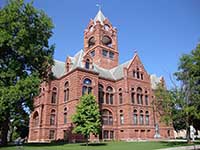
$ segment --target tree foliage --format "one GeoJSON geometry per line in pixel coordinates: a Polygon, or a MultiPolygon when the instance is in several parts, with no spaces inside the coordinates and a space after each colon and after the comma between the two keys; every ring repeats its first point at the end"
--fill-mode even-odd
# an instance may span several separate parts
{"type": "Polygon", "coordinates": [[[100,113],[99,108],[96,101],[94,96],[91,94],[84,94],[86,95],[82,96],[80,101],[76,108],[76,113],[72,116],[72,120],[75,125],[75,127],[73,131],[76,133],[82,134],[82,135],[86,136],[87,139],[88,137],[90,134],[91,133],[95,134],[95,135],[99,133],[101,124],[100,117],[100,113]]]}
{"type": "Polygon", "coordinates": [[[1,139],[3,144],[7,144],[7,133],[9,128],[10,120],[14,120],[14,122],[19,122],[25,118],[24,115],[27,115],[27,110],[32,108],[32,103],[33,97],[38,94],[38,87],[42,80],[48,80],[49,70],[53,62],[54,45],[49,46],[49,39],[52,35],[52,31],[53,25],[50,18],[42,11],[38,10],[33,7],[32,3],[26,3],[22,0],[11,0],[4,8],[0,9],[0,123],[1,139]]]}
{"type": "Polygon", "coordinates": [[[180,82],[180,86],[176,86],[172,89],[168,91],[165,89],[159,86],[158,87],[155,93],[157,100],[162,99],[162,100],[158,106],[158,109],[160,105],[164,112],[162,117],[166,121],[167,119],[173,122],[174,127],[178,130],[182,129],[186,129],[187,131],[187,137],[188,141],[190,140],[189,135],[189,125],[193,125],[197,128],[199,124],[198,121],[200,121],[200,44],[198,44],[196,48],[197,49],[192,50],[190,54],[186,54],[181,57],[180,60],[179,64],[178,71],[174,73],[176,80],[180,82]],[[168,106],[170,107],[165,107],[168,106]]]}

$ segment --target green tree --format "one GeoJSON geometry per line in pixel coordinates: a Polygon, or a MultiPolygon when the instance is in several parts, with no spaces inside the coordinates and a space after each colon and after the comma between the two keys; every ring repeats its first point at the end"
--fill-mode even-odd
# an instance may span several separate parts
{"type": "Polygon", "coordinates": [[[91,94],[84,94],[86,95],[82,96],[80,101],[76,108],[76,113],[72,116],[72,120],[75,125],[74,129],[72,130],[76,133],[77,133],[81,134],[85,136],[87,140],[87,146],[88,144],[88,138],[91,132],[92,133],[96,135],[99,134],[100,130],[101,123],[100,118],[100,113],[99,108],[96,101],[94,96],[91,94]]]}
{"type": "Polygon", "coordinates": [[[199,120],[200,118],[200,44],[198,44],[196,48],[197,49],[192,50],[190,54],[186,54],[181,57],[179,65],[178,70],[175,74],[175,77],[176,75],[178,81],[180,81],[181,85],[180,91],[180,95],[182,95],[182,101],[181,101],[179,106],[181,110],[183,118],[184,118],[186,124],[187,134],[187,140],[190,141],[189,133],[190,135],[189,125],[195,125],[197,120],[199,120]]]}
{"type": "Polygon", "coordinates": [[[11,121],[18,124],[23,123],[24,118],[29,118],[23,116],[27,116],[29,111],[31,111],[33,107],[33,102],[32,104],[33,97],[37,95],[39,91],[39,85],[43,80],[47,80],[49,75],[49,70],[53,62],[54,45],[49,45],[48,41],[52,34],[53,25],[50,18],[42,11],[38,10],[33,7],[32,3],[26,3],[22,0],[10,0],[7,5],[0,10],[0,124],[1,140],[3,145],[7,144],[7,135],[11,121]]]}
{"type": "Polygon", "coordinates": [[[181,57],[178,69],[178,71],[174,74],[179,82],[180,82],[180,86],[176,86],[172,89],[168,91],[163,87],[159,85],[155,92],[156,99],[157,103],[156,104],[159,111],[164,112],[161,118],[166,122],[172,122],[176,130],[184,129],[184,127],[187,131],[187,141],[190,142],[190,133],[189,126],[193,124],[196,128],[199,124],[198,122],[200,119],[200,45],[199,43],[195,50],[192,50],[191,54],[186,54],[181,57]]]}

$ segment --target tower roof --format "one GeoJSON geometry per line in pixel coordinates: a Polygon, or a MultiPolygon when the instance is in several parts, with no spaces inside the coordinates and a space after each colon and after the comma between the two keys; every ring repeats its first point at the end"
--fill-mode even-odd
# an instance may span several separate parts
{"type": "Polygon", "coordinates": [[[96,23],[96,21],[100,21],[100,22],[103,26],[103,22],[106,18],[103,14],[101,10],[100,9],[94,19],[94,23],[96,23]]]}

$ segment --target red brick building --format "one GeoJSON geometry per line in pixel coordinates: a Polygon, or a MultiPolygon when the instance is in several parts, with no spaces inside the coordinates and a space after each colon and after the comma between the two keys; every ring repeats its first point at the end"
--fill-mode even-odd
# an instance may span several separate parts
{"type": "MultiPolygon", "coordinates": [[[[155,124],[159,125],[159,133],[161,138],[166,138],[173,137],[173,128],[160,123],[158,115],[153,108],[151,104],[154,99],[154,90],[157,82],[162,82],[163,78],[158,78],[154,75],[149,75],[145,69],[137,53],[135,53],[132,59],[124,63],[119,65],[119,55],[117,39],[117,31],[103,14],[100,9],[99,11],[94,19],[90,21],[84,32],[84,49],[79,51],[74,57],[67,57],[66,62],[62,62],[55,60],[55,64],[52,68],[52,72],[55,78],[48,83],[42,83],[40,87],[40,95],[34,99],[34,110],[30,116],[30,122],[29,141],[44,142],[61,139],[72,141],[76,141],[81,140],[81,136],[72,133],[73,123],[72,125],[71,117],[75,112],[76,106],[80,98],[83,94],[92,92],[96,97],[96,99],[100,107],[102,118],[102,131],[97,138],[111,140],[109,139],[120,140],[143,139],[154,138],[155,134],[155,124]]],[[[95,138],[92,134],[90,138],[95,138]]]]}

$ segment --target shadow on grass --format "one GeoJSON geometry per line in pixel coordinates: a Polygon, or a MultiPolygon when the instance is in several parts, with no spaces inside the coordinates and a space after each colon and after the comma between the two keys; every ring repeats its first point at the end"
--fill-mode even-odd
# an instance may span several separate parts
{"type": "MultiPolygon", "coordinates": [[[[106,146],[108,144],[106,143],[89,143],[88,146],[106,146]]],[[[79,145],[81,146],[87,146],[87,144],[86,143],[82,143],[82,144],[79,145]]]]}
{"type": "Polygon", "coordinates": [[[194,143],[188,144],[190,143],[184,142],[180,142],[182,141],[178,142],[179,141],[176,142],[175,142],[162,141],[159,143],[162,143],[168,147],[172,147],[181,146],[191,146],[195,145],[200,144],[200,142],[199,141],[194,143]]]}

